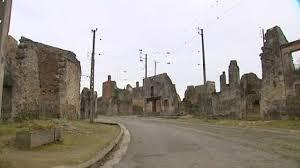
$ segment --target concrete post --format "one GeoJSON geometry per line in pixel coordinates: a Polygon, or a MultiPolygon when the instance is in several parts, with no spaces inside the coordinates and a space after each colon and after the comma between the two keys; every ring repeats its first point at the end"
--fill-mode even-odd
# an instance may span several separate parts
{"type": "Polygon", "coordinates": [[[12,4],[12,0],[3,0],[1,1],[0,2],[0,119],[1,117],[1,112],[2,106],[1,108],[2,102],[3,83],[4,77],[5,58],[5,50],[4,52],[5,46],[5,41],[7,38],[9,30],[10,25],[10,21],[12,4]]]}

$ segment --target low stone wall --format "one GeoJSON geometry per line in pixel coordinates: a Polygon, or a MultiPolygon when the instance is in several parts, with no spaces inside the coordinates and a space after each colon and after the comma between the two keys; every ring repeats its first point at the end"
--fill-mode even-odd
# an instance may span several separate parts
{"type": "Polygon", "coordinates": [[[62,141],[63,137],[63,129],[61,128],[51,128],[53,129],[39,130],[31,132],[18,132],[16,133],[15,146],[19,148],[24,148],[29,149],[52,143],[59,141],[62,141]]]}

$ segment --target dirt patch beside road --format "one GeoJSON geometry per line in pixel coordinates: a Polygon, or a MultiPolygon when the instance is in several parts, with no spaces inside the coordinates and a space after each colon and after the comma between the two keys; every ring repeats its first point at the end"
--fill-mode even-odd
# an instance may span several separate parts
{"type": "Polygon", "coordinates": [[[86,121],[77,121],[73,122],[69,122],[65,124],[64,131],[64,139],[63,143],[47,145],[30,150],[20,150],[13,147],[13,141],[14,135],[10,134],[0,137],[1,145],[2,143],[7,144],[2,147],[2,151],[0,155],[0,168],[39,168],[43,167],[44,168],[57,166],[62,165],[75,165],[83,162],[93,157],[98,151],[102,149],[118,136],[120,129],[118,126],[111,125],[97,124],[91,124],[86,121]]]}

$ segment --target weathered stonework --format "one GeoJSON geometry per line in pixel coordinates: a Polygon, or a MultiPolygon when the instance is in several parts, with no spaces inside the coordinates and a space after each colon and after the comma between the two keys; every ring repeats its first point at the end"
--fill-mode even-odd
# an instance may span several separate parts
{"type": "Polygon", "coordinates": [[[88,119],[90,115],[90,96],[91,94],[89,89],[87,88],[83,88],[83,89],[81,93],[81,98],[80,103],[81,101],[80,112],[80,118],[83,119],[88,119]]]}
{"type": "Polygon", "coordinates": [[[185,96],[182,102],[182,109],[184,114],[190,114],[200,116],[205,116],[212,112],[211,105],[212,101],[212,97],[215,93],[216,92],[215,87],[215,83],[210,81],[205,84],[207,85],[193,86],[188,86],[188,87],[185,93],[185,96]]]}
{"type": "Polygon", "coordinates": [[[97,102],[98,106],[97,110],[97,114],[106,115],[131,115],[135,113],[136,112],[137,114],[137,111],[133,111],[133,89],[129,84],[126,89],[119,89],[117,86],[116,82],[111,80],[111,76],[109,75],[107,81],[103,83],[103,89],[102,93],[103,93],[102,97],[98,98],[97,102]]]}
{"type": "Polygon", "coordinates": [[[80,119],[88,119],[90,118],[91,110],[98,109],[97,108],[97,92],[94,92],[92,99],[91,98],[91,93],[90,89],[84,87],[81,93],[81,97],[80,102],[81,102],[80,111],[80,119]],[[92,105],[92,109],[91,108],[92,105]]]}
{"type": "Polygon", "coordinates": [[[281,119],[282,114],[284,114],[286,101],[284,78],[283,70],[284,66],[282,63],[282,57],[280,49],[280,46],[289,43],[279,27],[275,27],[269,30],[268,30],[265,36],[266,40],[262,48],[263,52],[261,55],[262,67],[263,76],[262,81],[261,113],[263,118],[268,119],[281,119]]]}
{"type": "Polygon", "coordinates": [[[226,75],[224,71],[220,77],[220,92],[216,93],[205,93],[205,86],[189,87],[188,86],[183,103],[183,109],[192,114],[201,115],[211,115],[210,110],[203,110],[206,109],[212,109],[212,116],[218,118],[248,119],[249,120],[263,119],[268,120],[273,119],[291,119],[300,118],[300,69],[294,65],[292,53],[300,50],[300,39],[289,43],[282,31],[278,26],[277,26],[268,30],[265,36],[264,46],[262,48],[261,58],[262,66],[262,81],[255,74],[251,73],[243,75],[241,81],[239,77],[239,68],[236,61],[231,61],[228,72],[229,76],[229,84],[226,84],[226,75]],[[204,88],[202,91],[195,89],[197,88],[204,88]],[[210,96],[212,101],[210,103],[210,96]]]}
{"type": "Polygon", "coordinates": [[[7,48],[9,52],[6,54],[8,62],[7,74],[4,80],[13,81],[4,86],[7,93],[2,97],[7,101],[11,101],[11,107],[6,107],[8,112],[7,119],[16,118],[21,118],[25,115],[31,118],[45,118],[52,117],[56,118],[60,117],[72,119],[79,117],[80,105],[80,85],[81,73],[80,62],[76,59],[76,55],[72,52],[41,44],[22,37],[18,46],[14,39],[10,37],[7,48]]]}
{"type": "Polygon", "coordinates": [[[261,119],[260,112],[260,104],[261,94],[260,96],[261,90],[261,79],[260,79],[253,73],[248,73],[250,74],[245,74],[242,76],[240,85],[241,89],[241,102],[240,115],[239,117],[243,119],[254,120],[261,119]]]}
{"type": "Polygon", "coordinates": [[[180,113],[179,109],[180,101],[181,101],[179,96],[177,93],[176,88],[169,77],[165,72],[164,74],[162,74],[151,77],[144,79],[144,84],[143,88],[144,88],[145,110],[145,114],[148,115],[179,115],[180,113]]]}
{"type": "Polygon", "coordinates": [[[199,116],[207,116],[210,118],[245,119],[249,119],[259,116],[260,86],[260,79],[257,78],[255,74],[244,74],[240,82],[239,69],[236,61],[231,61],[228,72],[229,76],[229,84],[226,83],[226,75],[224,71],[220,77],[220,92],[216,92],[214,82],[207,82],[206,85],[195,86],[189,86],[185,93],[185,97],[182,103],[183,108],[186,113],[199,116]]]}
{"type": "MultiPolygon", "coordinates": [[[[5,49],[6,39],[7,39],[10,25],[11,12],[12,6],[12,0],[4,0],[0,1],[0,109],[1,111],[2,100],[3,88],[5,65],[5,53],[6,53],[5,49]]],[[[0,110],[0,117],[1,119],[1,114],[2,114],[0,110]]]]}
{"type": "Polygon", "coordinates": [[[175,115],[179,114],[179,109],[180,99],[176,91],[175,86],[170,79],[167,74],[163,74],[151,77],[144,80],[144,86],[140,87],[138,82],[136,83],[136,87],[134,88],[129,85],[127,85],[126,89],[118,89],[115,81],[111,81],[111,77],[109,76],[107,81],[103,83],[103,96],[98,99],[98,109],[97,113],[104,115],[143,115],[141,114],[149,115],[175,115]]]}
{"type": "Polygon", "coordinates": [[[299,72],[295,67],[293,63],[292,52],[299,51],[300,49],[300,40],[289,43],[282,31],[278,26],[277,26],[267,31],[264,45],[262,48],[262,52],[261,56],[263,73],[262,87],[261,106],[261,114],[264,119],[282,119],[289,118],[300,117],[299,108],[300,104],[299,97],[299,72]]]}

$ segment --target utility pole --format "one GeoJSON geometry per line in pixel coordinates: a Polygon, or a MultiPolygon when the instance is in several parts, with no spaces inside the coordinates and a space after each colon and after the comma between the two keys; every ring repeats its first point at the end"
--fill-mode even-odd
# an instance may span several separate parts
{"type": "Polygon", "coordinates": [[[206,84],[206,68],[205,53],[204,38],[204,36],[203,29],[200,29],[198,26],[198,34],[201,35],[202,43],[202,49],[203,63],[203,72],[204,84],[206,84]]]}
{"type": "Polygon", "coordinates": [[[206,119],[208,122],[211,106],[211,101],[208,91],[208,87],[206,81],[207,83],[206,78],[206,69],[205,54],[204,37],[203,29],[200,29],[198,26],[198,34],[202,35],[201,36],[202,44],[202,48],[203,64],[203,72],[204,84],[206,92],[206,95],[208,96],[205,97],[206,101],[206,105],[204,107],[206,114],[206,119]]]}
{"type": "Polygon", "coordinates": [[[93,45],[92,52],[91,63],[91,67],[90,84],[90,122],[93,123],[94,123],[95,109],[94,91],[94,77],[95,61],[95,45],[96,33],[98,29],[97,28],[94,30],[92,30],[93,36],[93,45]]]}
{"type": "Polygon", "coordinates": [[[149,55],[145,54],[145,80],[147,77],[147,73],[148,63],[147,65],[148,60],[148,56],[149,55]]]}

